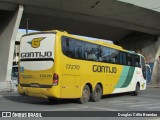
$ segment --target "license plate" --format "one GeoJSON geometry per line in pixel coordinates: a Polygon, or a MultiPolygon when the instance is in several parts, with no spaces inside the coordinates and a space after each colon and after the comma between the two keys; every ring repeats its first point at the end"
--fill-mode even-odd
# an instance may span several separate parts
{"type": "Polygon", "coordinates": [[[33,84],[35,83],[31,84],[30,83],[30,87],[39,87],[39,84],[33,84]]]}

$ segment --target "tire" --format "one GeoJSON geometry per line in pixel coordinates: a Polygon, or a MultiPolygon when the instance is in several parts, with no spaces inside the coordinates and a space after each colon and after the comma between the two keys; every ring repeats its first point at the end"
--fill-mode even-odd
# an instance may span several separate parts
{"type": "Polygon", "coordinates": [[[137,84],[134,92],[133,93],[134,96],[137,96],[139,93],[140,88],[138,84],[137,84]]]}
{"type": "Polygon", "coordinates": [[[78,99],[78,102],[82,104],[87,103],[89,101],[90,97],[90,89],[88,85],[85,85],[83,89],[81,98],[78,99]]]}
{"type": "Polygon", "coordinates": [[[98,84],[97,84],[93,92],[92,92],[90,97],[91,101],[96,102],[100,100],[102,95],[102,89],[100,85],[98,84]]]}

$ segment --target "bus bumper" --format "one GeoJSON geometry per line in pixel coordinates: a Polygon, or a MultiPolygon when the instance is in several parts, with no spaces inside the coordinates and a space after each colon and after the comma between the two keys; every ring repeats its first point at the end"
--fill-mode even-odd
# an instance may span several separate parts
{"type": "Polygon", "coordinates": [[[60,91],[58,87],[54,86],[50,88],[41,88],[27,87],[23,87],[19,85],[18,86],[18,92],[20,95],[24,95],[36,97],[48,98],[52,97],[53,98],[60,98],[60,91]]]}

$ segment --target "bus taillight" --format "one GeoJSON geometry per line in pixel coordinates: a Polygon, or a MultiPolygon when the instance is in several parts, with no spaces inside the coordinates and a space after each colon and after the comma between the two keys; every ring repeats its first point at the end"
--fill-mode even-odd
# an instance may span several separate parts
{"type": "Polygon", "coordinates": [[[54,73],[53,78],[53,85],[58,85],[58,83],[59,77],[57,73],[54,73]]]}

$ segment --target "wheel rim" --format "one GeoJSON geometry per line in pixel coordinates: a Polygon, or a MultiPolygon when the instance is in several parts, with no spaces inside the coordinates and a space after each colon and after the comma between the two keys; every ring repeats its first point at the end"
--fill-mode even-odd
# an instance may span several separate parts
{"type": "Polygon", "coordinates": [[[100,94],[100,89],[98,87],[95,91],[95,97],[99,96],[100,94]]]}
{"type": "Polygon", "coordinates": [[[88,101],[89,99],[89,92],[86,88],[85,90],[84,88],[82,97],[83,101],[88,101]]]}

